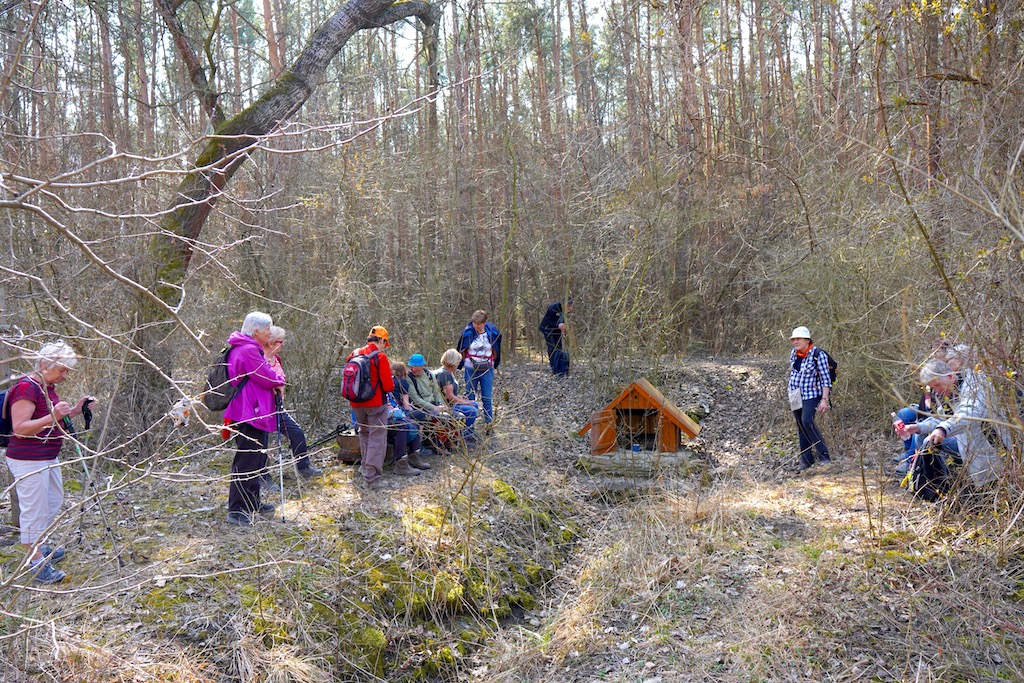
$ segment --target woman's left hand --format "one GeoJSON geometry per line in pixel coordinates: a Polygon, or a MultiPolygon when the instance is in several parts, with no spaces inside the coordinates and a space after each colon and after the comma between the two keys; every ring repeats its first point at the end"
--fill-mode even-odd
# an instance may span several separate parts
{"type": "Polygon", "coordinates": [[[69,415],[81,415],[84,407],[86,403],[92,403],[96,401],[95,397],[90,395],[86,395],[81,397],[74,407],[70,412],[69,415]]]}

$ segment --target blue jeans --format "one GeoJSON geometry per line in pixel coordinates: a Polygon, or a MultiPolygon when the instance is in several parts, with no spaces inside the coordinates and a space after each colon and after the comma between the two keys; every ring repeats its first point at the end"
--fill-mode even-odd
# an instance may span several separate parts
{"type": "Polygon", "coordinates": [[[818,396],[810,399],[803,399],[801,409],[794,410],[793,413],[797,423],[800,447],[800,462],[809,466],[814,463],[814,451],[817,450],[819,461],[824,462],[830,460],[828,449],[814,421],[816,409],[822,397],[818,396]]]}
{"type": "Polygon", "coordinates": [[[483,407],[485,422],[489,424],[493,421],[493,409],[492,398],[494,375],[494,369],[486,365],[486,370],[481,371],[479,367],[474,366],[473,370],[466,370],[465,374],[467,397],[471,400],[476,400],[477,393],[479,393],[483,407]]]}
{"type": "Polygon", "coordinates": [[[311,464],[309,458],[306,454],[308,450],[306,436],[301,428],[288,412],[284,411],[280,415],[280,421],[279,423],[280,433],[287,437],[293,457],[297,462],[297,469],[302,470],[308,469],[311,464]]]}
{"type": "Polygon", "coordinates": [[[451,406],[452,411],[465,417],[465,423],[466,427],[463,433],[464,438],[470,438],[473,434],[473,425],[478,417],[479,413],[479,409],[474,405],[456,404],[451,406]]]}

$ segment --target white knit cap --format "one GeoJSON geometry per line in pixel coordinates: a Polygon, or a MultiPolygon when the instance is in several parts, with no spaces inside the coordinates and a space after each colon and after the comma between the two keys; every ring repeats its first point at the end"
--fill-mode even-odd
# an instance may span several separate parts
{"type": "Polygon", "coordinates": [[[794,328],[791,335],[791,339],[801,338],[812,339],[811,334],[809,330],[806,326],[799,326],[794,328]]]}

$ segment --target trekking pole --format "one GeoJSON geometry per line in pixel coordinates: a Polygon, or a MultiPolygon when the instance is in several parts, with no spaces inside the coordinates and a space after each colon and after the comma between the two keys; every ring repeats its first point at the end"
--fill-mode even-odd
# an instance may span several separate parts
{"type": "Polygon", "coordinates": [[[335,438],[347,430],[345,423],[339,423],[331,432],[326,435],[311,442],[306,446],[309,448],[315,448],[335,438]]]}
{"type": "Polygon", "coordinates": [[[277,455],[279,466],[279,483],[281,499],[281,519],[282,523],[286,522],[284,509],[285,503],[285,499],[283,479],[283,460],[282,451],[281,432],[283,408],[283,396],[279,393],[275,393],[277,440],[277,455]]]}
{"type": "MultiPolygon", "coordinates": [[[[69,416],[65,416],[62,421],[63,428],[71,438],[76,455],[82,465],[89,491],[95,499],[96,505],[116,556],[119,568],[125,566],[117,541],[102,504],[101,498],[86,459],[83,454],[73,422],[69,416]]],[[[89,406],[93,399],[87,399],[83,405],[82,412],[85,424],[84,431],[86,437],[90,428],[92,419],[92,412],[89,406]]],[[[80,507],[80,514],[84,514],[85,494],[83,490],[83,497],[80,507]]],[[[79,533],[81,542],[81,518],[80,516],[79,533]]]]}

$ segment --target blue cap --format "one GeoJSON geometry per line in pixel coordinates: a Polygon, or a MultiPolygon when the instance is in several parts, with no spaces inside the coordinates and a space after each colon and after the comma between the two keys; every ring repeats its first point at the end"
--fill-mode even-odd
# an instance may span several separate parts
{"type": "Polygon", "coordinates": [[[417,353],[411,355],[408,362],[409,367],[422,367],[426,366],[426,362],[424,356],[421,354],[417,353]]]}

